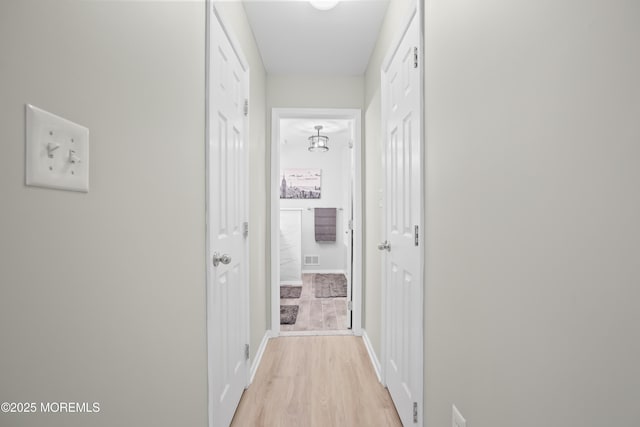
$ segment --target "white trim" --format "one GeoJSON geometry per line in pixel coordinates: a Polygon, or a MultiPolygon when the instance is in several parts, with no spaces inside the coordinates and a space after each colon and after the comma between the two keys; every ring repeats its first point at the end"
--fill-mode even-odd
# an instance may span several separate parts
{"type": "Polygon", "coordinates": [[[299,281],[281,281],[280,283],[281,287],[283,285],[301,285],[304,283],[301,280],[299,281]]]}
{"type": "Polygon", "coordinates": [[[210,334],[209,325],[210,314],[208,284],[210,279],[209,264],[209,250],[210,244],[208,220],[210,207],[209,186],[210,173],[209,160],[209,151],[210,126],[209,122],[210,102],[210,72],[211,44],[210,40],[211,34],[211,17],[209,11],[209,5],[211,0],[206,0],[205,27],[205,138],[204,142],[205,148],[205,246],[204,251],[205,265],[205,291],[206,313],[205,329],[207,342],[207,407],[207,426],[212,427],[214,418],[213,409],[213,397],[211,393],[212,370],[211,367],[212,342],[209,338],[210,334]]]}
{"type": "MultiPolygon", "coordinates": [[[[386,126],[387,115],[384,106],[389,96],[385,83],[385,72],[391,59],[387,53],[380,72],[381,96],[381,130],[380,147],[382,154],[380,163],[382,174],[382,203],[380,229],[380,235],[382,239],[386,239],[387,232],[386,228],[387,220],[387,199],[386,190],[387,184],[386,179],[386,157],[385,136],[387,132],[387,124],[386,126]]],[[[387,251],[383,251],[381,258],[382,259],[380,271],[381,275],[380,297],[381,299],[380,323],[381,335],[381,360],[386,362],[387,356],[388,328],[386,322],[386,315],[388,308],[386,296],[387,291],[386,282],[387,273],[386,262],[387,251]]],[[[386,386],[386,364],[380,364],[380,371],[381,383],[386,386]]]]}
{"type": "Polygon", "coordinates": [[[256,373],[258,369],[265,351],[267,345],[270,338],[272,338],[271,331],[267,330],[264,335],[261,341],[260,345],[252,362],[250,370],[249,385],[253,382],[256,373]]]}
{"type": "Polygon", "coordinates": [[[280,177],[279,173],[280,141],[280,120],[286,118],[306,118],[345,119],[354,121],[354,144],[355,166],[354,177],[355,191],[353,195],[354,208],[353,219],[353,259],[352,290],[352,330],[355,335],[360,335],[362,326],[362,244],[363,240],[362,189],[362,109],[316,108],[273,108],[271,123],[271,172],[270,213],[271,217],[269,234],[271,243],[271,276],[271,330],[275,335],[280,335],[279,298],[280,273],[279,268],[279,234],[273,231],[279,229],[280,198],[275,196],[279,194],[280,177]]]}
{"type": "Polygon", "coordinates": [[[341,330],[332,330],[310,331],[281,331],[279,336],[283,337],[302,336],[354,336],[356,335],[352,330],[346,329],[341,330]]]}
{"type": "Polygon", "coordinates": [[[346,271],[344,270],[333,270],[329,269],[325,270],[319,269],[310,269],[308,270],[303,268],[302,273],[305,274],[344,274],[346,277],[346,271]]]}
{"type": "Polygon", "coordinates": [[[381,364],[377,356],[367,333],[364,328],[362,331],[362,338],[363,340],[371,361],[375,372],[380,383],[382,383],[381,370],[381,364]]]}
{"type": "Polygon", "coordinates": [[[270,236],[271,248],[271,281],[270,285],[271,293],[271,331],[277,335],[280,333],[280,320],[279,307],[280,299],[278,290],[280,283],[280,271],[279,267],[280,263],[279,233],[274,231],[279,230],[280,204],[278,192],[273,189],[279,188],[277,175],[279,174],[279,151],[279,118],[276,114],[272,114],[271,158],[271,191],[269,195],[271,210],[271,223],[267,236],[270,236]]]}

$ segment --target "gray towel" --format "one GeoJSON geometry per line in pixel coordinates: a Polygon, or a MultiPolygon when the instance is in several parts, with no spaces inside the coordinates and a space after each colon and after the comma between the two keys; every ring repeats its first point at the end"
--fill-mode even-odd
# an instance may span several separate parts
{"type": "Polygon", "coordinates": [[[336,224],[337,208],[314,208],[315,232],[315,238],[316,242],[336,242],[336,224]]]}

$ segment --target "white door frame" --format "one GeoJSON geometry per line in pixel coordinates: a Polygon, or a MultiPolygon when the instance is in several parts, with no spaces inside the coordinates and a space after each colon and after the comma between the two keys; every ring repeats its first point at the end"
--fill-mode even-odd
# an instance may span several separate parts
{"type": "Polygon", "coordinates": [[[280,308],[279,287],[280,283],[279,234],[279,223],[280,201],[278,196],[280,185],[280,133],[280,119],[310,118],[354,120],[354,151],[355,159],[354,182],[355,186],[354,203],[352,291],[352,334],[362,336],[362,229],[363,231],[361,165],[362,161],[361,150],[362,141],[361,120],[361,109],[305,108],[272,108],[271,148],[271,195],[270,200],[271,212],[270,228],[271,250],[271,334],[277,337],[280,333],[280,308]]]}
{"type": "MultiPolygon", "coordinates": [[[[422,194],[421,207],[421,215],[419,227],[421,243],[420,248],[420,259],[424,260],[425,252],[425,190],[425,153],[426,155],[424,113],[425,109],[424,66],[424,16],[422,7],[423,2],[418,0],[414,2],[410,11],[399,28],[399,32],[390,46],[381,65],[381,83],[384,87],[384,71],[389,68],[395,52],[398,48],[413,18],[418,19],[420,32],[418,50],[418,58],[420,65],[419,85],[420,95],[420,138],[421,142],[420,165],[420,194],[422,194]]],[[[390,319],[387,312],[388,308],[386,297],[388,289],[386,265],[382,262],[381,325],[382,338],[381,353],[381,370],[380,375],[383,383],[386,387],[387,382],[386,361],[390,352],[389,348],[390,342],[388,323],[390,319]]],[[[418,387],[421,392],[418,403],[418,420],[423,420],[424,382],[424,351],[421,345],[417,359],[421,361],[418,376],[418,387]]],[[[425,279],[424,262],[420,269],[420,282],[423,290],[422,294],[421,317],[422,321],[413,327],[418,328],[424,344],[424,319],[425,279]]],[[[386,109],[382,105],[382,137],[386,138],[386,123],[388,119],[386,109]]],[[[386,236],[387,212],[385,207],[382,217],[382,236],[386,236]]],[[[384,172],[386,160],[385,156],[386,150],[383,150],[382,167],[384,172]]],[[[388,205],[386,189],[383,193],[384,207],[388,205]]],[[[385,98],[383,93],[382,97],[383,103],[385,98]]]]}
{"type": "MultiPolygon", "coordinates": [[[[209,225],[208,221],[211,205],[210,195],[211,191],[209,181],[211,172],[211,166],[209,162],[209,143],[211,128],[209,116],[211,101],[210,97],[211,71],[210,67],[211,49],[210,41],[212,20],[217,20],[230,43],[232,48],[237,56],[242,67],[248,73],[250,69],[249,63],[243,53],[240,44],[218,11],[213,1],[206,0],[205,74],[205,211],[206,224],[205,228],[206,244],[204,253],[206,266],[205,273],[206,277],[205,288],[206,290],[210,281],[209,264],[212,260],[209,253],[211,244],[209,234],[209,225]]],[[[209,304],[209,296],[207,295],[206,305],[207,315],[207,357],[208,379],[207,393],[208,415],[208,425],[213,427],[216,415],[212,409],[211,384],[212,363],[210,335],[208,331],[212,308],[209,304]]],[[[250,284],[249,251],[250,239],[247,235],[245,246],[245,279],[241,285],[247,298],[246,304],[249,303],[250,295],[249,282],[250,284]]],[[[249,309],[245,311],[244,327],[242,333],[246,343],[250,341],[250,328],[249,309]]],[[[249,118],[246,118],[244,126],[244,133],[247,143],[247,156],[246,163],[248,168],[248,144],[249,118]]],[[[250,380],[250,369],[246,369],[247,375],[244,381],[244,388],[248,387],[250,380]]],[[[247,212],[249,208],[248,198],[249,191],[245,183],[245,197],[247,197],[247,212]]],[[[249,95],[249,84],[247,80],[247,98],[249,95]]]]}

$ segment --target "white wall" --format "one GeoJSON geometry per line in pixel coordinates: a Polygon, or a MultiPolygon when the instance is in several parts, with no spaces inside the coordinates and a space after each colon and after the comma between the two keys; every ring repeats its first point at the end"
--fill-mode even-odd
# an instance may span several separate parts
{"type": "Polygon", "coordinates": [[[305,76],[268,74],[267,79],[267,101],[269,117],[272,108],[363,108],[364,94],[364,76],[305,76]]]}
{"type": "Polygon", "coordinates": [[[455,403],[473,427],[535,427],[640,425],[639,255],[640,219],[640,119],[640,4],[636,1],[552,1],[496,0],[489,2],[427,0],[427,38],[427,229],[425,349],[426,421],[429,426],[451,425],[451,403],[455,403]]]}
{"type": "Polygon", "coordinates": [[[266,125],[266,75],[260,54],[247,19],[242,3],[238,1],[215,2],[222,19],[232,32],[241,46],[250,68],[249,145],[249,191],[250,203],[249,208],[250,298],[250,327],[251,333],[250,344],[251,358],[253,358],[267,329],[268,321],[267,316],[269,300],[267,266],[264,254],[267,250],[267,216],[268,206],[266,196],[269,182],[265,160],[267,153],[265,133],[266,125]]]}
{"type": "Polygon", "coordinates": [[[0,401],[32,402],[85,401],[101,403],[98,414],[0,414],[0,426],[111,426],[116,425],[205,426],[207,422],[207,391],[204,230],[205,3],[181,2],[111,2],[4,0],[0,4],[0,137],[3,149],[0,166],[0,401]],[[90,128],[90,193],[84,194],[24,186],[24,103],[32,103],[90,128]]]}
{"type": "Polygon", "coordinates": [[[320,263],[318,266],[302,265],[303,272],[323,270],[330,271],[344,271],[346,267],[346,250],[343,240],[346,211],[345,199],[348,194],[349,169],[343,169],[345,153],[344,148],[348,144],[349,136],[346,132],[335,134],[328,134],[330,138],[329,142],[330,150],[324,153],[308,151],[305,141],[291,141],[280,145],[280,164],[281,170],[290,169],[321,169],[322,173],[321,182],[321,199],[280,199],[280,208],[302,208],[302,259],[304,263],[304,255],[318,255],[320,263]],[[316,242],[314,224],[314,207],[329,207],[341,208],[337,211],[336,242],[316,242]]]}

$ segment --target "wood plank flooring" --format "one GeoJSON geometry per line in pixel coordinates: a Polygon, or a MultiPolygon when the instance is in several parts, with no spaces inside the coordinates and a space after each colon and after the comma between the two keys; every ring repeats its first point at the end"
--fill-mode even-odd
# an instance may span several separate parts
{"type": "Polygon", "coordinates": [[[299,305],[299,310],[297,319],[295,324],[291,325],[281,325],[281,331],[315,331],[338,330],[348,330],[348,320],[347,297],[325,298],[316,298],[313,283],[313,274],[302,274],[302,292],[300,298],[294,299],[280,299],[280,305],[299,305]]]}
{"type": "Polygon", "coordinates": [[[402,426],[388,392],[378,381],[362,339],[354,336],[306,336],[302,337],[282,337],[270,339],[253,383],[244,393],[231,425],[237,427],[367,427],[402,426]]]}

